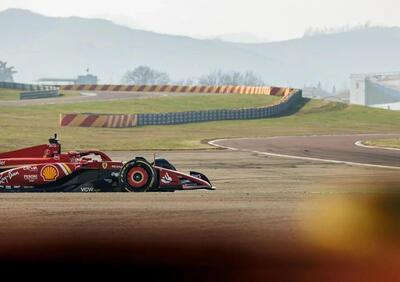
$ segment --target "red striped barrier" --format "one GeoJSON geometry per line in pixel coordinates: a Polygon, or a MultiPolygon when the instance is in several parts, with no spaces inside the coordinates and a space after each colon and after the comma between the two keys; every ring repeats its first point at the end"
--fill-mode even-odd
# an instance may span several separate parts
{"type": "Polygon", "coordinates": [[[60,114],[60,126],[87,127],[115,128],[124,128],[133,127],[137,126],[137,114],[127,115],[89,114],[60,114]]]}
{"type": "Polygon", "coordinates": [[[182,93],[203,93],[226,94],[254,94],[265,95],[284,96],[289,94],[293,89],[289,88],[273,87],[269,87],[265,86],[261,87],[241,86],[190,86],[168,85],[66,85],[64,86],[60,86],[60,90],[65,91],[98,91],[121,92],[159,92],[182,93]]]}

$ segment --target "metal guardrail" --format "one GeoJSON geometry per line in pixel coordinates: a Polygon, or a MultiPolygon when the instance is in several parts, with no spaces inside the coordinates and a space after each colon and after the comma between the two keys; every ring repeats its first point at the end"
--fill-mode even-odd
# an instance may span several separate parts
{"type": "Polygon", "coordinates": [[[59,89],[52,85],[44,85],[26,84],[22,83],[6,82],[0,82],[0,88],[13,89],[15,89],[25,91],[37,91],[52,90],[59,89]]]}
{"type": "Polygon", "coordinates": [[[302,97],[302,92],[300,90],[283,99],[279,104],[265,107],[242,109],[231,109],[201,111],[183,112],[164,113],[156,114],[138,114],[138,119],[137,126],[162,125],[169,125],[189,123],[213,121],[230,120],[236,120],[257,119],[278,116],[284,113],[302,97]]]}
{"type": "Polygon", "coordinates": [[[37,91],[21,92],[20,95],[20,100],[37,99],[49,98],[56,97],[60,96],[60,93],[58,89],[54,90],[49,90],[37,91]]]}

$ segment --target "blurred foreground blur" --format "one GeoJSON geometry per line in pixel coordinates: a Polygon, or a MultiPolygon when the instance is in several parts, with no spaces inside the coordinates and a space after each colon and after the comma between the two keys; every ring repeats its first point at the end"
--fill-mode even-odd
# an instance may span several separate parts
{"type": "Polygon", "coordinates": [[[30,278],[35,276],[43,278],[61,277],[74,279],[79,278],[113,279],[127,277],[131,280],[162,281],[339,281],[392,281],[397,280],[400,263],[400,187],[398,183],[384,183],[374,184],[370,181],[368,185],[357,187],[346,193],[315,195],[309,200],[301,203],[299,209],[310,211],[298,215],[298,226],[294,231],[293,240],[283,241],[279,238],[272,239],[267,236],[259,236],[258,232],[263,223],[255,221],[252,230],[228,230],[222,233],[217,226],[206,226],[207,234],[199,233],[195,227],[189,223],[183,229],[171,225],[168,232],[161,232],[155,228],[151,230],[140,226],[134,231],[126,228],[126,233],[114,232],[105,226],[99,228],[92,232],[83,231],[70,234],[62,221],[55,228],[55,232],[30,233],[11,224],[0,231],[0,262],[2,273],[30,278]]]}

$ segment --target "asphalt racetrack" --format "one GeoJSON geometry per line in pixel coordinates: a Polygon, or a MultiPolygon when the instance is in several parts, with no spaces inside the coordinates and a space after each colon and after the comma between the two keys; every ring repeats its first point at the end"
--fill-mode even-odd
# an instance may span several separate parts
{"type": "Polygon", "coordinates": [[[400,137],[400,134],[365,134],[361,135],[343,135],[321,136],[300,136],[282,137],[233,139],[217,140],[209,143],[215,146],[235,150],[246,151],[279,157],[294,158],[315,161],[319,160],[334,163],[341,162],[353,165],[360,165],[392,168],[400,168],[400,150],[395,150],[371,148],[360,146],[360,141],[375,139],[390,138],[400,137]]]}

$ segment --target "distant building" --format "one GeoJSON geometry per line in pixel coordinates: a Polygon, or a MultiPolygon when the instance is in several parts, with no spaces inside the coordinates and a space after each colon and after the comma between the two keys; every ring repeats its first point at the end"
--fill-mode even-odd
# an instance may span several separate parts
{"type": "Polygon", "coordinates": [[[75,79],[75,84],[87,85],[88,84],[97,84],[98,82],[98,77],[94,75],[88,74],[84,75],[82,75],[78,76],[76,80],[75,79]]]}
{"type": "Polygon", "coordinates": [[[94,75],[88,73],[85,75],[80,75],[75,78],[40,78],[38,81],[41,83],[50,84],[61,85],[70,84],[89,85],[98,84],[98,77],[94,75]]]}
{"type": "Polygon", "coordinates": [[[355,74],[351,75],[350,103],[353,104],[382,108],[394,110],[400,110],[400,73],[381,73],[379,74],[355,74]]]}

